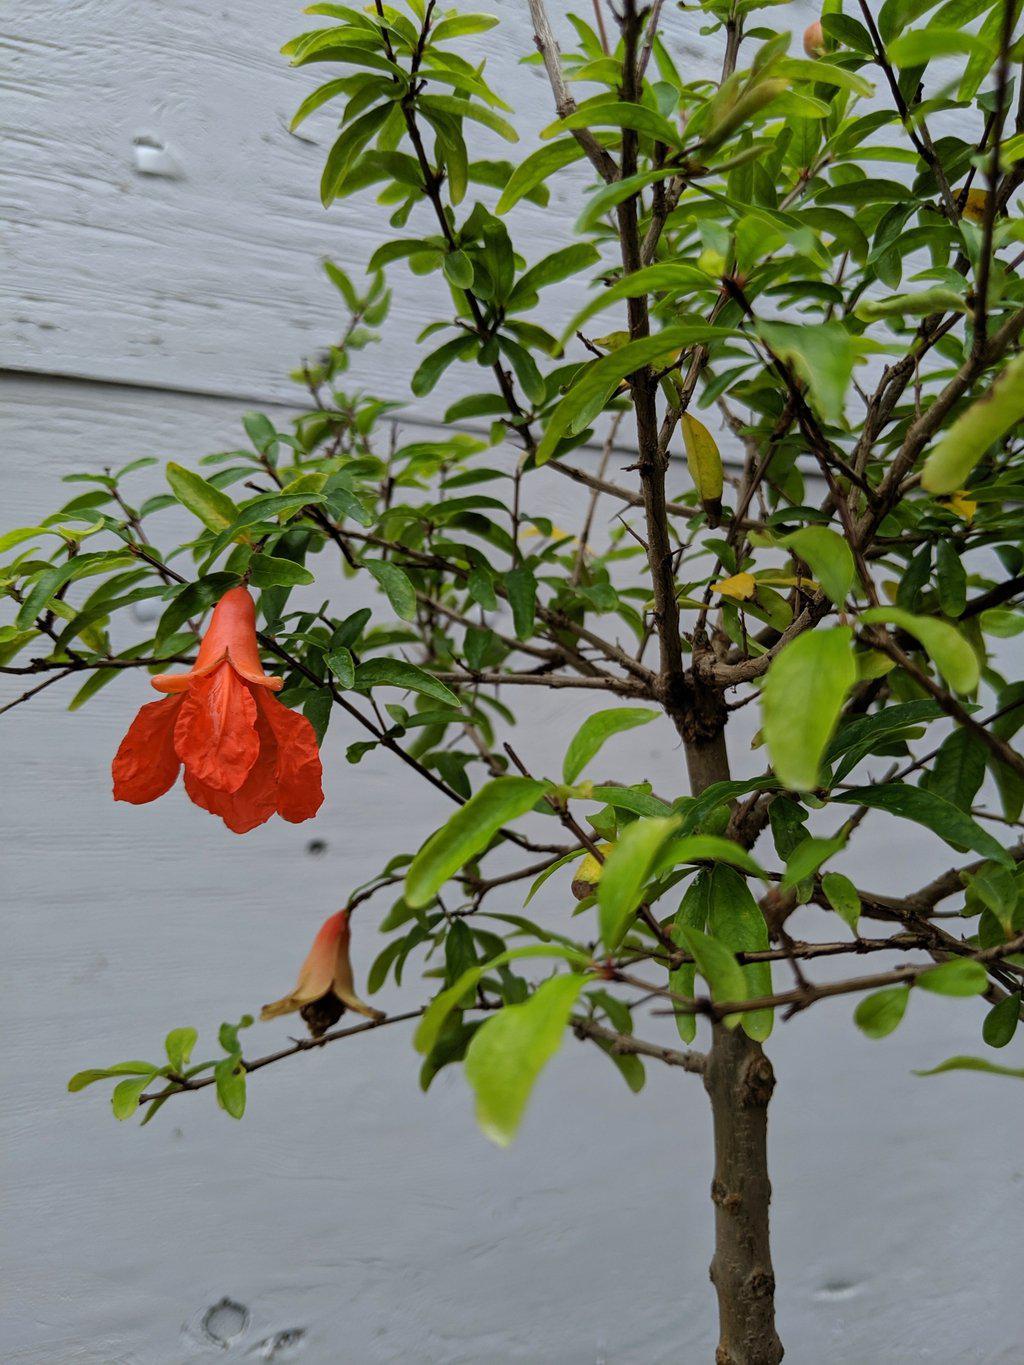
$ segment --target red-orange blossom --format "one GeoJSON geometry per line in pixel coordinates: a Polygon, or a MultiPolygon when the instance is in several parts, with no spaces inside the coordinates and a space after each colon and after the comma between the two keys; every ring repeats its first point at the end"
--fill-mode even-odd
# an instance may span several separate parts
{"type": "Polygon", "coordinates": [[[168,696],[141,708],[117,751],[112,767],[114,798],[140,805],[160,797],[173,785],[183,764],[185,789],[193,803],[221,817],[230,830],[241,834],[265,822],[275,812],[295,823],[311,818],[323,802],[321,763],[314,728],[304,716],[285,707],[273,694],[281,689],[283,679],[266,675],[259,657],[253,600],[244,586],[227,591],[216,606],[191,671],[155,676],[151,686],[168,696]]]}

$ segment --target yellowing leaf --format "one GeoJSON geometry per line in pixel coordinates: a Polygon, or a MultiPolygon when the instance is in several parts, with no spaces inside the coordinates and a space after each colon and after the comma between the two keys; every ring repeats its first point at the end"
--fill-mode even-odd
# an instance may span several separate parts
{"type": "Polygon", "coordinates": [[[948,511],[961,518],[969,525],[971,524],[977,509],[977,502],[970,498],[966,490],[960,489],[940,500],[942,504],[948,511]]]}
{"type": "Polygon", "coordinates": [[[699,421],[688,413],[683,413],[680,422],[686,452],[688,469],[701,502],[712,526],[716,525],[721,514],[723,485],[723,463],[718,447],[710,431],[699,421]]]}
{"type": "Polygon", "coordinates": [[[712,591],[737,600],[749,600],[754,597],[757,586],[757,581],[751,573],[741,572],[712,585],[712,591]]]}

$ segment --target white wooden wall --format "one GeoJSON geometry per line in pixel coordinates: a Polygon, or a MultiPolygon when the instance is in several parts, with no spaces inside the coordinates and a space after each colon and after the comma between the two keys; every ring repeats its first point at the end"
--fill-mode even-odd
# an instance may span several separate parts
{"type": "MultiPolygon", "coordinates": [[[[700,1364],[712,1355],[708,1114],[698,1080],[653,1070],[644,1096],[631,1097],[604,1057],[571,1041],[545,1078],[519,1143],[500,1154],[476,1134],[462,1077],[445,1073],[425,1099],[415,1086],[418,1059],[398,1028],[266,1071],[253,1081],[248,1118],[236,1127],[203,1096],[175,1102],[144,1132],[113,1124],[101,1093],[63,1095],[70,1071],[134,1051],[155,1056],[167,1027],[192,1022],[210,1036],[220,1021],[283,993],[317,924],[396,847],[412,847],[444,816],[439,802],[382,758],[346,765],[344,722],[335,722],[327,743],[327,802],[315,828],[272,823],[240,841],[175,794],[137,811],[109,801],[108,760],[147,687],[126,676],[73,716],[56,688],[0,723],[4,778],[3,1159],[7,1206],[2,1248],[6,1304],[0,1358],[23,1365],[168,1365],[191,1359],[300,1359],[312,1365],[700,1364]]],[[[316,263],[326,253],[357,270],[371,253],[377,221],[364,199],[321,211],[316,182],[331,123],[325,115],[297,139],[285,127],[310,78],[289,72],[276,47],[303,23],[290,5],[86,0],[65,4],[13,0],[0,21],[7,42],[3,206],[7,240],[0,315],[4,449],[0,494],[4,525],[27,522],[53,506],[63,473],[150,454],[187,460],[235,441],[241,410],[291,396],[284,372],[332,333],[338,313],[316,263]]],[[[848,1001],[821,1006],[772,1039],[779,1085],[771,1116],[781,1330],[794,1365],[925,1362],[1014,1365],[1023,1357],[1015,1295],[1013,1192],[1022,1177],[1020,1089],[968,1075],[918,1082],[908,1072],[972,1045],[977,1005],[918,999],[895,1038],[873,1045],[853,1030],[848,1001]]],[[[529,48],[523,0],[494,0],[504,23],[484,40],[498,88],[539,128],[550,108],[541,74],[516,62],[529,48]]],[[[918,885],[942,857],[930,839],[885,837],[868,821],[851,871],[868,883],[918,885]]],[[[429,288],[395,272],[398,296],[384,357],[367,355],[365,380],[401,398],[429,288]]],[[[674,788],[681,763],[670,735],[654,725],[629,742],[634,774],[674,788]]],[[[563,693],[538,703],[539,727],[523,748],[541,766],[581,705],[563,693]]],[[[521,211],[536,255],[560,243],[572,207],[521,211]]],[[[691,15],[668,14],[674,48],[684,67],[711,69],[691,15]]],[[[576,489],[552,475],[546,503],[560,523],[579,519],[576,489]]],[[[371,914],[358,922],[354,954],[364,968],[381,943],[371,914]]],[[[410,422],[435,423],[459,381],[456,375],[410,422]]],[[[284,1039],[288,1022],[253,1030],[259,1051],[284,1039]]],[[[799,31],[812,7],[787,6],[799,31]]],[[[556,891],[541,912],[564,914],[556,891]]]]}

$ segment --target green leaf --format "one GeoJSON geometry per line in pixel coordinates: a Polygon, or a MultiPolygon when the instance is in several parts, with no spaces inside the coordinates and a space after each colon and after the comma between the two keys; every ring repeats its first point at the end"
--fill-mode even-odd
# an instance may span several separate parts
{"type": "Polygon", "coordinates": [[[446,255],[443,262],[443,270],[446,277],[453,286],[463,290],[467,289],[472,285],[474,274],[472,262],[466,253],[460,249],[446,255]]]}
{"type": "Polygon", "coordinates": [[[989,50],[979,38],[961,28],[947,28],[932,24],[927,27],[907,30],[887,45],[887,57],[894,67],[901,68],[923,65],[935,58],[949,57],[989,50]]]}
{"type": "Polygon", "coordinates": [[[582,952],[559,944],[540,943],[507,950],[486,962],[480,963],[466,971],[454,985],[439,993],[426,1009],[414,1035],[414,1046],[419,1053],[425,1055],[431,1052],[450,1014],[485,975],[512,961],[531,958],[556,958],[581,968],[587,965],[588,959],[582,952]]]}
{"type": "Polygon", "coordinates": [[[597,263],[601,255],[591,243],[576,243],[550,254],[525,271],[516,284],[508,303],[506,311],[513,311],[517,308],[530,307],[537,292],[548,285],[565,279],[597,263]]]}
{"type": "Polygon", "coordinates": [[[690,264],[679,262],[661,262],[631,273],[609,287],[603,289],[576,313],[562,334],[563,343],[577,332],[589,318],[614,303],[623,299],[658,293],[666,295],[709,289],[709,278],[705,272],[690,264]]]}
{"type": "Polygon", "coordinates": [[[589,197],[574,226],[575,232],[580,235],[590,232],[607,212],[625,200],[639,193],[643,188],[676,174],[676,167],[669,165],[636,174],[604,184],[589,197]]]}
{"type": "Polygon", "coordinates": [[[413,394],[418,397],[423,397],[432,390],[446,369],[458,359],[464,359],[477,353],[480,340],[474,335],[462,334],[444,344],[426,357],[421,363],[413,375],[410,384],[413,394]]]}
{"type": "Polygon", "coordinates": [[[302,565],[291,560],[264,554],[253,555],[249,565],[249,577],[253,587],[266,588],[278,586],[289,587],[314,583],[314,575],[302,565]]]}
{"type": "MultiPolygon", "coordinates": [[[[737,1003],[747,998],[743,970],[727,947],[701,930],[683,925],[678,927],[678,934],[685,948],[695,960],[697,969],[708,984],[712,998],[717,1003],[726,1002],[737,1003]]],[[[733,1014],[725,1017],[724,1022],[727,1027],[734,1027],[740,1022],[741,1014],[733,1014]]]]}
{"type": "Polygon", "coordinates": [[[124,1080],[117,1085],[112,1092],[111,1103],[114,1117],[120,1121],[129,1119],[138,1109],[140,1098],[158,1073],[154,1070],[145,1075],[124,1080]]]}
{"type": "Polygon", "coordinates": [[[776,356],[792,364],[797,373],[807,384],[812,404],[825,421],[836,425],[843,422],[845,394],[851,380],[856,352],[853,339],[840,322],[832,321],[819,324],[795,324],[776,322],[758,322],[757,331],[776,356]]]}
{"type": "Polygon", "coordinates": [[[978,659],[973,648],[954,626],[948,622],[935,617],[920,616],[896,607],[873,607],[862,611],[860,618],[865,624],[884,623],[894,625],[916,638],[928,653],[936,667],[952,688],[959,693],[972,693],[978,685],[980,674],[978,659]]]}
{"type": "Polygon", "coordinates": [[[820,526],[807,526],[782,537],[779,543],[790,549],[807,564],[827,595],[837,606],[842,607],[854,581],[855,569],[853,554],[843,537],[828,528],[820,526]]]}
{"type": "Polygon", "coordinates": [[[354,687],[355,677],[355,667],[353,657],[349,649],[340,647],[325,655],[325,661],[343,689],[348,689],[354,687]]]}
{"type": "Polygon", "coordinates": [[[988,975],[982,963],[965,958],[954,958],[944,962],[917,977],[916,982],[917,987],[938,994],[954,996],[971,996],[983,993],[988,988],[988,975]]]}
{"type": "Polygon", "coordinates": [[[217,533],[225,530],[234,523],[239,514],[238,509],[229,496],[194,472],[174,462],[169,462],[166,472],[168,483],[179,502],[190,511],[210,530],[217,533]]]}
{"type": "Polygon", "coordinates": [[[434,44],[458,37],[486,32],[500,22],[496,17],[485,14],[459,14],[453,13],[448,17],[444,18],[431,30],[430,41],[434,44]]]}
{"type": "Polygon", "coordinates": [[[892,1033],[898,1026],[906,1011],[910,990],[907,985],[899,985],[877,991],[867,996],[858,1003],[854,1015],[855,1024],[870,1038],[879,1039],[892,1033]]]}
{"type": "Polygon", "coordinates": [[[520,200],[556,171],[584,156],[582,147],[572,137],[542,146],[526,158],[513,172],[502,192],[495,209],[496,214],[503,215],[520,200]]]}
{"type": "Polygon", "coordinates": [[[936,549],[936,587],[942,612],[948,617],[957,618],[962,614],[966,605],[967,593],[967,574],[961,558],[955,546],[947,540],[939,540],[936,549]]]}
{"type": "Polygon", "coordinates": [[[646,708],[630,707],[616,707],[595,713],[587,718],[579,728],[569,745],[563,763],[563,781],[568,784],[574,783],[578,776],[611,736],[644,725],[657,718],[660,713],[646,708]]]}
{"type": "Polygon", "coordinates": [[[241,419],[243,427],[257,451],[267,456],[278,443],[279,438],[274,426],[264,414],[253,411],[244,414],[241,419]]]}
{"type": "Polygon", "coordinates": [[[852,648],[852,630],[847,627],[809,630],[786,645],[769,666],[761,696],[764,736],[774,768],[781,782],[795,791],[809,791],[819,785],[821,759],[836,726],[846,695],[856,682],[856,665],[852,648]]]}
{"type": "Polygon", "coordinates": [[[929,1076],[956,1070],[969,1070],[1010,1077],[1024,1079],[1024,1068],[1012,1068],[993,1063],[985,1059],[962,1055],[958,1055],[950,1058],[933,1068],[914,1072],[920,1076],[929,1076]]]}
{"type": "Polygon", "coordinates": [[[591,788],[591,799],[610,805],[614,808],[626,810],[634,814],[645,816],[662,816],[672,814],[672,809],[669,804],[645,791],[630,787],[611,785],[596,785],[591,788]]]}
{"type": "Polygon", "coordinates": [[[115,551],[102,551],[94,553],[79,554],[60,564],[45,569],[38,577],[21,605],[16,617],[16,625],[22,632],[32,627],[38,615],[63,585],[78,578],[135,565],[134,560],[115,551]]]}
{"type": "Polygon", "coordinates": [[[607,856],[598,885],[598,901],[601,938],[610,951],[617,947],[643,897],[643,893],[655,863],[666,842],[679,826],[678,817],[665,818],[652,817],[639,819],[627,826],[607,856]]]}
{"type": "MultiPolygon", "coordinates": [[[[674,919],[671,934],[673,942],[679,950],[688,951],[681,932],[685,929],[705,930],[708,921],[711,883],[711,871],[702,869],[687,888],[674,919]]],[[[668,982],[669,988],[676,996],[687,998],[694,996],[696,965],[691,962],[681,964],[670,971],[668,982]]],[[[696,1014],[680,1011],[673,1013],[680,1038],[689,1044],[696,1037],[697,1023],[696,1014]]]]}
{"type": "MultiPolygon", "coordinates": [[[[743,878],[731,868],[719,865],[711,871],[708,928],[715,941],[723,944],[734,953],[763,951],[769,948],[768,930],[764,915],[743,878]]],[[[742,965],[741,971],[745,984],[745,999],[772,995],[772,971],[770,961],[742,965]]],[[[767,1008],[743,1013],[740,1020],[741,1027],[750,1037],[763,1042],[771,1034],[775,1010],[767,1008]]]]}
{"type": "Polygon", "coordinates": [[[414,691],[447,705],[457,708],[461,705],[459,699],[446,685],[418,666],[403,660],[382,657],[371,659],[359,664],[355,669],[353,686],[359,691],[368,691],[376,686],[388,685],[414,691]]]}
{"type": "Polygon", "coordinates": [[[847,924],[856,935],[861,908],[860,898],[856,888],[849,878],[840,873],[830,872],[822,876],[822,889],[831,907],[847,924]]]}
{"type": "Polygon", "coordinates": [[[1019,1022],[1022,1005],[1022,993],[1017,991],[998,1001],[987,1014],[983,1023],[982,1032],[983,1039],[990,1047],[999,1048],[1005,1046],[1012,1040],[1019,1022]]]}
{"type": "Polygon", "coordinates": [[[470,1043],[465,1060],[465,1074],[476,1096],[476,1118],[484,1134],[501,1147],[509,1145],[518,1132],[531,1092],[541,1072],[561,1046],[571,1012],[589,978],[582,975],[560,975],[543,982],[526,1002],[506,1007],[482,1024],[470,1043]]]}
{"type": "Polygon", "coordinates": [[[391,99],[369,110],[348,124],[333,144],[325,162],[320,189],[322,205],[326,208],[338,197],[350,170],[354,165],[359,155],[383,125],[392,109],[391,99]]]}
{"type": "Polygon", "coordinates": [[[239,1054],[232,1054],[220,1060],[214,1068],[217,1099],[219,1105],[228,1115],[237,1120],[242,1118],[245,1110],[246,1098],[246,1073],[239,1054]]]}
{"type": "Polygon", "coordinates": [[[953,493],[964,486],[974,468],[988,450],[1024,417],[1024,351],[1010,361],[988,390],[970,406],[947,428],[926,460],[922,475],[922,487],[933,494],[953,493]]]}
{"type": "Polygon", "coordinates": [[[920,785],[968,813],[983,782],[986,769],[987,751],[981,740],[972,732],[964,728],[957,728],[944,740],[930,767],[922,776],[920,785]]]}
{"type": "Polygon", "coordinates": [[[606,127],[632,130],[671,147],[682,148],[683,141],[676,127],[668,120],[647,106],[623,100],[602,101],[599,96],[597,102],[589,102],[563,118],[559,118],[542,130],[540,136],[544,141],[564,130],[606,127]]]}
{"type": "Polygon", "coordinates": [[[414,910],[426,906],[445,882],[464,865],[486,848],[501,826],[520,817],[533,808],[549,786],[546,782],[521,777],[507,776],[497,778],[486,784],[424,843],[407,870],[405,885],[405,899],[414,910]]]}
{"type": "Polygon", "coordinates": [[[661,873],[681,863],[721,862],[757,877],[764,877],[765,873],[749,852],[733,840],[714,835],[687,835],[669,844],[658,861],[657,872],[661,873]]]}
{"type": "Polygon", "coordinates": [[[845,847],[847,839],[844,833],[832,838],[807,837],[799,843],[787,860],[787,867],[781,883],[782,889],[788,889],[798,886],[801,882],[814,875],[824,862],[845,847]]]}
{"type": "Polygon", "coordinates": [[[856,805],[863,805],[888,812],[923,825],[953,847],[971,849],[1003,866],[1015,866],[1012,856],[989,834],[967,814],[941,797],[924,789],[900,783],[887,783],[868,787],[857,788],[832,797],[832,801],[856,805]]]}
{"type": "Polygon", "coordinates": [[[180,1074],[188,1066],[192,1052],[198,1037],[197,1031],[190,1027],[182,1027],[170,1031],[167,1035],[165,1041],[166,1053],[171,1069],[180,1074]]]}
{"type": "Polygon", "coordinates": [[[598,414],[622,379],[648,365],[666,361],[690,344],[709,341],[723,335],[732,336],[731,331],[712,327],[703,323],[671,325],[655,335],[634,341],[586,365],[550,417],[535,457],[537,465],[546,464],[564,434],[577,434],[598,414]]]}
{"type": "Polygon", "coordinates": [[[518,639],[529,639],[533,633],[536,606],[537,584],[534,574],[524,566],[519,566],[506,574],[504,580],[509,601],[512,609],[515,634],[518,639]]]}
{"type": "Polygon", "coordinates": [[[106,1068],[91,1068],[78,1072],[69,1079],[67,1086],[69,1093],[76,1093],[98,1081],[124,1075],[145,1077],[147,1081],[159,1070],[151,1063],[140,1061],[125,1061],[106,1068]]]}
{"type": "Polygon", "coordinates": [[[384,592],[397,616],[404,621],[414,621],[416,616],[416,594],[412,583],[405,571],[391,562],[362,559],[362,566],[370,572],[384,592]]]}

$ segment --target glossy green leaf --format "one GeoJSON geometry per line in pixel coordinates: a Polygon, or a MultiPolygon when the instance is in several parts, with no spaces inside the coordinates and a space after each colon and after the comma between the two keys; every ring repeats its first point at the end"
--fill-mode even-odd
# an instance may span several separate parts
{"type": "Polygon", "coordinates": [[[965,958],[952,958],[919,975],[915,981],[918,988],[938,994],[954,996],[971,996],[983,993],[988,987],[988,974],[981,963],[965,958]]]}
{"type": "Polygon", "coordinates": [[[922,475],[922,487],[934,494],[952,493],[964,486],[975,467],[989,449],[1024,417],[1024,351],[1008,363],[987,391],[970,405],[943,433],[927,458],[922,475]]]}
{"type": "Polygon", "coordinates": [[[414,621],[416,617],[416,593],[408,574],[397,565],[388,561],[363,559],[361,565],[370,572],[384,592],[397,616],[406,621],[414,621]]]}
{"type": "Polygon", "coordinates": [[[171,1069],[180,1074],[188,1066],[192,1052],[198,1037],[197,1031],[189,1026],[170,1030],[165,1039],[165,1050],[171,1069]]]}
{"type": "Polygon", "coordinates": [[[962,1055],[958,1055],[950,1058],[933,1068],[914,1072],[920,1076],[930,1076],[950,1071],[965,1070],[990,1073],[988,1074],[1024,1079],[1024,1068],[1013,1068],[993,1063],[986,1059],[962,1055]]]}
{"type": "Polygon", "coordinates": [[[835,728],[845,697],[856,681],[856,667],[852,647],[852,632],[849,627],[819,628],[800,635],[781,650],[768,669],[761,697],[764,735],[773,766],[781,782],[795,791],[809,791],[819,785],[821,760],[835,728]]]}
{"type": "Polygon", "coordinates": [[[977,654],[955,626],[939,618],[916,615],[896,607],[873,607],[863,611],[860,618],[865,624],[884,623],[894,625],[918,639],[939,671],[954,690],[961,693],[972,693],[978,685],[980,672],[977,654]]]}
{"type": "MultiPolygon", "coordinates": [[[[702,975],[709,986],[714,1003],[737,1003],[747,998],[746,985],[743,970],[731,951],[723,944],[699,929],[683,925],[678,927],[678,935],[686,949],[695,960],[697,971],[702,975]]],[[[727,1027],[736,1027],[743,1015],[736,1013],[725,1017],[724,1022],[727,1027]]]]}
{"type": "Polygon", "coordinates": [[[529,778],[507,776],[497,778],[483,786],[437,831],[423,845],[408,868],[405,881],[405,899],[413,909],[426,906],[445,882],[464,865],[485,849],[502,825],[515,820],[531,810],[547,789],[549,784],[529,778]]]}
{"type": "Polygon", "coordinates": [[[852,377],[855,354],[853,339],[840,322],[834,321],[817,324],[796,324],[776,322],[758,322],[757,331],[777,357],[793,365],[797,375],[807,383],[812,405],[827,423],[841,424],[844,416],[845,396],[852,377]]]}
{"type": "Polygon", "coordinates": [[[465,1074],[476,1096],[476,1118],[484,1134],[499,1146],[508,1146],[517,1134],[536,1081],[563,1041],[570,1014],[589,978],[576,974],[556,976],[542,983],[525,1003],[507,1006],[486,1021],[475,1034],[466,1053],[465,1074]]]}
{"type": "Polygon", "coordinates": [[[420,667],[404,660],[380,657],[364,661],[355,668],[352,686],[361,691],[367,691],[380,686],[392,686],[422,694],[446,705],[458,708],[461,704],[458,697],[442,682],[420,667]]]}
{"type": "Polygon", "coordinates": [[[560,959],[581,968],[587,965],[587,955],[573,948],[554,943],[526,945],[506,951],[469,969],[450,987],[438,994],[426,1009],[414,1035],[414,1046],[419,1053],[426,1055],[432,1050],[450,1014],[485,975],[510,962],[534,958],[560,959]]]}
{"type": "Polygon", "coordinates": [[[238,516],[238,509],[228,495],[193,471],[171,461],[166,468],[167,479],[175,496],[181,504],[194,514],[207,528],[215,532],[223,531],[234,523],[238,516]]]}
{"type": "Polygon", "coordinates": [[[851,880],[844,875],[836,872],[829,872],[822,876],[822,889],[831,907],[848,925],[856,935],[861,909],[860,896],[851,880]]]}
{"type": "Polygon", "coordinates": [[[630,707],[617,707],[597,712],[587,718],[576,732],[567,749],[563,763],[563,781],[572,784],[586,766],[597,754],[608,739],[612,736],[648,723],[658,717],[659,713],[646,708],[630,707]]]}
{"type": "Polygon", "coordinates": [[[787,547],[808,565],[813,575],[821,584],[824,591],[837,606],[842,607],[853,584],[855,573],[853,554],[845,540],[835,531],[823,526],[808,526],[782,537],[779,543],[787,547]]]}
{"type": "Polygon", "coordinates": [[[651,817],[638,819],[626,827],[606,858],[598,888],[599,917],[602,940],[609,950],[614,950],[627,930],[631,918],[642,901],[644,891],[658,857],[667,841],[679,826],[678,818],[651,817]]]}
{"type": "Polygon", "coordinates": [[[927,790],[902,783],[891,782],[874,786],[857,788],[832,797],[834,802],[868,806],[918,823],[929,829],[953,847],[968,848],[1004,866],[1014,866],[1012,856],[985,830],[967,814],[941,797],[927,790]]]}
{"type": "Polygon", "coordinates": [[[313,583],[314,575],[303,566],[291,560],[264,554],[253,555],[249,565],[249,573],[250,581],[254,587],[261,588],[280,586],[289,587],[313,583]]]}
{"type": "Polygon", "coordinates": [[[858,1003],[854,1013],[854,1022],[869,1038],[878,1039],[889,1035],[898,1027],[905,1013],[911,989],[904,984],[879,990],[867,996],[858,1003]]]}

